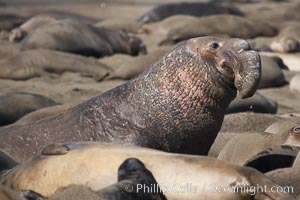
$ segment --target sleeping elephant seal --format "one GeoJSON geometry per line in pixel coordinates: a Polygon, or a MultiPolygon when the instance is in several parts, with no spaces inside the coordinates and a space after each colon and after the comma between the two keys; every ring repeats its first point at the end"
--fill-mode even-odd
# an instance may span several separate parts
{"type": "Polygon", "coordinates": [[[56,21],[56,19],[50,16],[39,15],[30,19],[24,23],[20,26],[12,30],[9,36],[9,41],[14,42],[20,41],[22,39],[29,33],[34,30],[48,23],[56,21]]]}
{"type": "Polygon", "coordinates": [[[108,186],[97,191],[93,191],[88,187],[84,185],[71,185],[58,189],[50,198],[42,197],[41,195],[30,190],[24,191],[20,191],[22,197],[29,200],[47,200],[89,200],[146,200],[166,200],[166,199],[152,174],[145,166],[140,160],[133,158],[128,158],[121,164],[117,172],[118,182],[114,184],[108,186]],[[140,186],[144,186],[151,187],[156,186],[157,191],[149,192],[141,190],[140,186]]]}
{"type": "Polygon", "coordinates": [[[100,62],[105,64],[110,67],[113,71],[104,79],[113,79],[117,78],[128,79],[132,78],[143,72],[150,65],[158,60],[166,53],[172,48],[159,48],[156,50],[145,55],[136,56],[132,56],[121,54],[117,54],[112,56],[106,57],[99,59],[100,62]]]}
{"type": "Polygon", "coordinates": [[[245,162],[253,156],[267,148],[272,148],[273,146],[282,145],[300,146],[300,126],[296,126],[288,131],[282,133],[274,134],[265,133],[265,132],[261,133],[243,134],[237,136],[231,139],[225,146],[219,154],[218,159],[241,165],[245,164],[245,162]]]}
{"type": "Polygon", "coordinates": [[[283,62],[281,58],[277,57],[263,56],[262,54],[261,58],[262,66],[262,75],[261,80],[259,85],[259,89],[263,88],[278,87],[283,86],[288,84],[283,72],[283,69],[288,69],[288,68],[283,62]]]}
{"type": "Polygon", "coordinates": [[[51,50],[41,49],[37,49],[33,50],[27,50],[19,53],[5,60],[0,60],[0,78],[6,79],[21,80],[26,80],[31,78],[36,77],[42,76],[46,74],[51,73],[61,74],[67,71],[76,72],[80,73],[83,76],[93,77],[96,81],[100,81],[105,77],[109,75],[112,70],[104,64],[98,61],[96,58],[83,56],[64,52],[51,50]]]}
{"type": "Polygon", "coordinates": [[[137,55],[140,53],[145,53],[146,49],[141,40],[124,32],[110,30],[102,28],[96,28],[89,24],[71,19],[64,19],[48,23],[32,32],[22,40],[20,50],[37,49],[46,49],[62,51],[90,56],[100,57],[114,54],[115,53],[121,53],[133,55],[137,55]]]}
{"type": "Polygon", "coordinates": [[[227,110],[227,114],[241,112],[250,112],[263,113],[267,113],[276,114],[277,112],[277,102],[276,102],[270,98],[267,97],[263,95],[258,92],[256,92],[252,97],[247,99],[243,99],[237,98],[231,102],[227,110]]]}
{"type": "Polygon", "coordinates": [[[203,156],[195,156],[191,155],[175,154],[139,147],[90,142],[84,143],[72,143],[51,145],[42,150],[42,154],[37,156],[21,165],[3,173],[0,180],[4,184],[8,185],[17,190],[29,189],[39,193],[45,196],[51,196],[58,188],[73,184],[83,184],[95,191],[115,183],[117,181],[115,174],[120,164],[127,158],[136,158],[143,162],[148,170],[150,170],[165,194],[168,200],[180,200],[184,199],[195,200],[249,200],[253,198],[254,191],[245,190],[241,191],[236,189],[242,187],[250,187],[265,186],[266,190],[262,193],[257,193],[261,200],[267,198],[277,200],[290,199],[286,195],[277,191],[269,193],[271,187],[277,186],[265,176],[259,172],[253,169],[230,164],[219,160],[203,156]],[[231,191],[221,192],[222,188],[229,188],[231,191]],[[232,192],[235,187],[237,192],[232,192]]]}
{"type": "Polygon", "coordinates": [[[73,13],[64,12],[60,11],[48,11],[41,13],[40,13],[33,16],[23,23],[18,27],[14,28],[11,32],[9,36],[9,40],[12,42],[20,41],[22,39],[28,34],[33,31],[42,26],[54,21],[62,19],[72,19],[86,23],[88,23],[92,24],[97,22],[98,20],[84,16],[73,13]]]}
{"type": "Polygon", "coordinates": [[[292,52],[296,52],[300,51],[300,25],[292,25],[284,28],[280,31],[279,35],[275,38],[271,44],[271,47],[272,51],[276,52],[287,53],[292,52]]]}
{"type": "Polygon", "coordinates": [[[217,36],[232,37],[236,37],[246,39],[252,38],[260,36],[273,36],[277,34],[277,29],[271,25],[267,23],[263,22],[258,22],[250,20],[246,18],[237,16],[229,15],[215,15],[203,17],[197,17],[178,15],[167,18],[163,21],[150,24],[144,24],[141,30],[147,33],[160,33],[162,38],[159,44],[162,45],[168,44],[172,44],[189,39],[195,37],[210,35],[217,36]]]}
{"type": "Polygon", "coordinates": [[[194,2],[190,3],[188,2],[185,2],[181,3],[176,3],[162,4],[154,8],[140,17],[137,21],[141,23],[151,23],[163,20],[164,19],[174,15],[181,15],[202,16],[221,14],[225,14],[242,15],[244,14],[239,10],[237,8],[229,7],[224,6],[210,3],[194,2]]]}
{"type": "Polygon", "coordinates": [[[39,94],[30,93],[22,92],[14,92],[10,93],[0,94],[0,126],[10,124],[16,121],[25,115],[36,110],[46,107],[55,106],[53,105],[58,105],[58,103],[49,98],[39,94]]]}
{"type": "Polygon", "coordinates": [[[285,117],[283,119],[279,120],[267,127],[264,131],[265,132],[275,134],[277,134],[285,132],[289,130],[293,127],[298,126],[300,126],[300,116],[295,114],[291,114],[291,116],[285,117]],[[297,116],[294,116],[295,115],[297,116]]]}
{"type": "Polygon", "coordinates": [[[271,171],[265,174],[268,176],[268,177],[282,187],[289,189],[289,194],[294,197],[297,197],[300,193],[300,168],[294,168],[289,167],[285,168],[282,168],[271,171]]]}
{"type": "Polygon", "coordinates": [[[11,126],[0,130],[0,147],[21,161],[26,160],[47,144],[68,141],[99,141],[142,146],[166,151],[206,155],[221,126],[225,112],[229,104],[236,96],[238,90],[241,97],[246,98],[252,96],[257,89],[261,73],[261,65],[258,53],[250,50],[250,46],[246,41],[239,39],[232,39],[228,40],[210,37],[189,39],[169,52],[140,75],[126,83],[103,94],[80,104],[60,114],[35,123],[19,126],[11,126]]]}

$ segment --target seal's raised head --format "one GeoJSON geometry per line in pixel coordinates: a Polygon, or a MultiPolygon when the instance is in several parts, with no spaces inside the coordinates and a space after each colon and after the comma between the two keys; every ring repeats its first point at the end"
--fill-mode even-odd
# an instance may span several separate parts
{"type": "Polygon", "coordinates": [[[227,40],[218,38],[208,37],[204,37],[200,38],[195,38],[188,41],[186,45],[188,51],[195,55],[200,55],[200,58],[205,67],[208,67],[208,71],[215,73],[217,77],[218,75],[217,81],[225,82],[227,86],[235,87],[239,92],[242,98],[247,98],[253,95],[257,88],[260,80],[261,74],[261,63],[259,55],[257,52],[251,50],[249,43],[244,40],[240,39],[231,39],[227,40]]]}

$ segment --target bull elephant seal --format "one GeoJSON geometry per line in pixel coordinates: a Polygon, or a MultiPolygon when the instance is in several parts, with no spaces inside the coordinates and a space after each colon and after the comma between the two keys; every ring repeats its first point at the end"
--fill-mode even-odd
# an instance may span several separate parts
{"type": "Polygon", "coordinates": [[[140,17],[137,21],[141,23],[150,23],[160,21],[173,15],[184,15],[199,16],[203,16],[219,14],[223,14],[244,15],[241,11],[236,8],[228,7],[210,3],[205,3],[197,2],[189,3],[183,2],[185,3],[175,3],[163,4],[156,7],[151,10],[140,17]]]}
{"type": "Polygon", "coordinates": [[[129,35],[124,32],[114,31],[102,28],[96,28],[89,24],[83,23],[83,22],[70,19],[65,19],[61,20],[58,20],[41,27],[32,32],[23,39],[21,43],[21,50],[36,49],[48,49],[80,54],[88,56],[103,57],[101,56],[111,55],[114,53],[121,53],[135,55],[145,52],[145,48],[140,39],[134,36],[129,35]]]}
{"type": "Polygon", "coordinates": [[[5,60],[0,61],[0,78],[18,80],[26,80],[31,78],[36,77],[42,76],[46,74],[51,73],[61,74],[67,71],[76,72],[80,73],[83,76],[93,77],[97,82],[109,75],[112,70],[107,66],[94,58],[88,58],[83,56],[64,52],[42,49],[37,50],[29,50],[21,52],[16,55],[5,60]]]}
{"type": "Polygon", "coordinates": [[[193,200],[220,200],[218,199],[231,200],[233,199],[240,200],[252,199],[254,192],[247,191],[239,192],[216,192],[223,188],[237,189],[237,187],[251,187],[264,186],[268,189],[258,194],[260,200],[267,198],[279,200],[289,199],[286,195],[277,191],[269,193],[271,187],[277,186],[265,176],[254,169],[230,164],[219,160],[203,156],[199,156],[175,154],[139,147],[90,142],[83,143],[66,143],[56,147],[68,149],[68,152],[61,154],[56,151],[58,155],[49,155],[43,154],[37,156],[25,163],[2,174],[1,180],[3,184],[9,185],[14,189],[21,190],[25,188],[32,190],[46,196],[51,196],[58,188],[73,184],[84,184],[95,191],[115,183],[117,181],[115,174],[119,166],[125,159],[132,158],[136,158],[143,162],[148,170],[150,170],[167,197],[170,200],[188,199],[193,200]]]}
{"type": "Polygon", "coordinates": [[[42,147],[50,142],[54,143],[68,141],[98,141],[137,145],[172,152],[177,152],[195,154],[206,154],[214,140],[221,126],[225,112],[229,104],[236,96],[238,90],[241,98],[247,98],[253,95],[257,88],[260,79],[261,65],[258,53],[250,50],[250,46],[245,40],[233,39],[228,40],[210,37],[202,37],[189,40],[179,45],[168,53],[137,77],[126,83],[99,96],[82,103],[56,116],[34,123],[21,126],[11,126],[0,130],[0,147],[21,161],[28,159],[42,147]]]}
{"type": "Polygon", "coordinates": [[[266,23],[262,22],[258,22],[252,21],[246,18],[237,16],[229,15],[216,15],[204,17],[197,17],[177,15],[168,18],[160,22],[155,23],[151,24],[147,24],[142,27],[142,31],[149,33],[160,33],[162,38],[159,44],[162,45],[175,43],[195,37],[210,35],[219,36],[245,38],[243,39],[253,38],[259,36],[273,36],[277,34],[277,29],[270,25],[266,23]],[[226,26],[223,24],[226,23],[226,26]],[[239,31],[235,30],[239,29],[239,31]]]}
{"type": "Polygon", "coordinates": [[[273,41],[270,46],[271,46],[272,51],[279,52],[283,53],[296,52],[300,51],[300,25],[291,25],[293,26],[288,26],[282,29],[279,34],[273,41]]]}
{"type": "Polygon", "coordinates": [[[58,103],[47,97],[38,94],[22,92],[14,92],[10,93],[0,94],[0,126],[10,124],[16,121],[25,115],[36,110],[46,107],[55,106],[53,105],[58,105],[58,103]]]}
{"type": "Polygon", "coordinates": [[[267,148],[271,148],[277,145],[285,145],[300,146],[300,126],[295,126],[290,130],[280,134],[258,133],[246,134],[239,135],[231,139],[225,146],[220,153],[217,159],[225,160],[232,163],[242,165],[249,159],[253,156],[267,148]]]}

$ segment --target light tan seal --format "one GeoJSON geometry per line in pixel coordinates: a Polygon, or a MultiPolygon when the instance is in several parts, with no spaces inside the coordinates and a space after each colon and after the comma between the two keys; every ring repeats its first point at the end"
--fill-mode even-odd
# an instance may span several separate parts
{"type": "Polygon", "coordinates": [[[92,189],[96,191],[100,189],[116,182],[116,178],[115,174],[119,166],[125,159],[133,157],[138,159],[144,163],[146,167],[150,170],[160,186],[165,188],[165,192],[167,199],[172,200],[186,199],[193,200],[248,200],[253,199],[249,191],[244,193],[221,192],[222,188],[230,188],[263,185],[269,190],[265,193],[259,193],[257,199],[263,199],[268,198],[276,200],[282,200],[289,199],[288,195],[278,192],[268,193],[270,188],[276,185],[265,176],[257,171],[253,169],[230,164],[224,162],[213,158],[189,155],[173,154],[145,148],[130,146],[120,146],[111,144],[97,143],[71,143],[67,144],[63,144],[58,148],[67,150],[61,154],[52,147],[46,147],[48,152],[56,151],[57,155],[40,154],[24,164],[2,174],[1,181],[15,189],[30,189],[43,195],[50,196],[59,188],[72,184],[84,184],[92,189]],[[183,191],[188,183],[191,190],[183,191]]]}
{"type": "Polygon", "coordinates": [[[244,165],[246,161],[252,157],[252,156],[257,154],[265,149],[270,148],[277,145],[285,145],[300,146],[300,126],[296,126],[291,129],[285,132],[277,134],[272,134],[263,132],[263,133],[242,134],[235,137],[230,140],[225,146],[219,154],[218,159],[230,162],[236,164],[240,165],[244,165]]]}

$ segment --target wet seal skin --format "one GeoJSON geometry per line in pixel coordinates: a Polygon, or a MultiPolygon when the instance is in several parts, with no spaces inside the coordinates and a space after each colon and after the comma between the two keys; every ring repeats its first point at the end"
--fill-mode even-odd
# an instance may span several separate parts
{"type": "Polygon", "coordinates": [[[0,129],[0,147],[20,161],[24,161],[37,153],[39,149],[50,143],[82,141],[98,141],[147,147],[172,152],[206,155],[220,128],[229,103],[235,98],[238,91],[241,98],[251,97],[255,92],[258,86],[261,74],[261,63],[258,53],[250,50],[250,46],[245,40],[237,39],[223,39],[211,37],[193,38],[182,43],[169,52],[140,75],[126,83],[103,94],[80,104],[55,116],[30,124],[18,126],[12,126],[0,129]]]}

